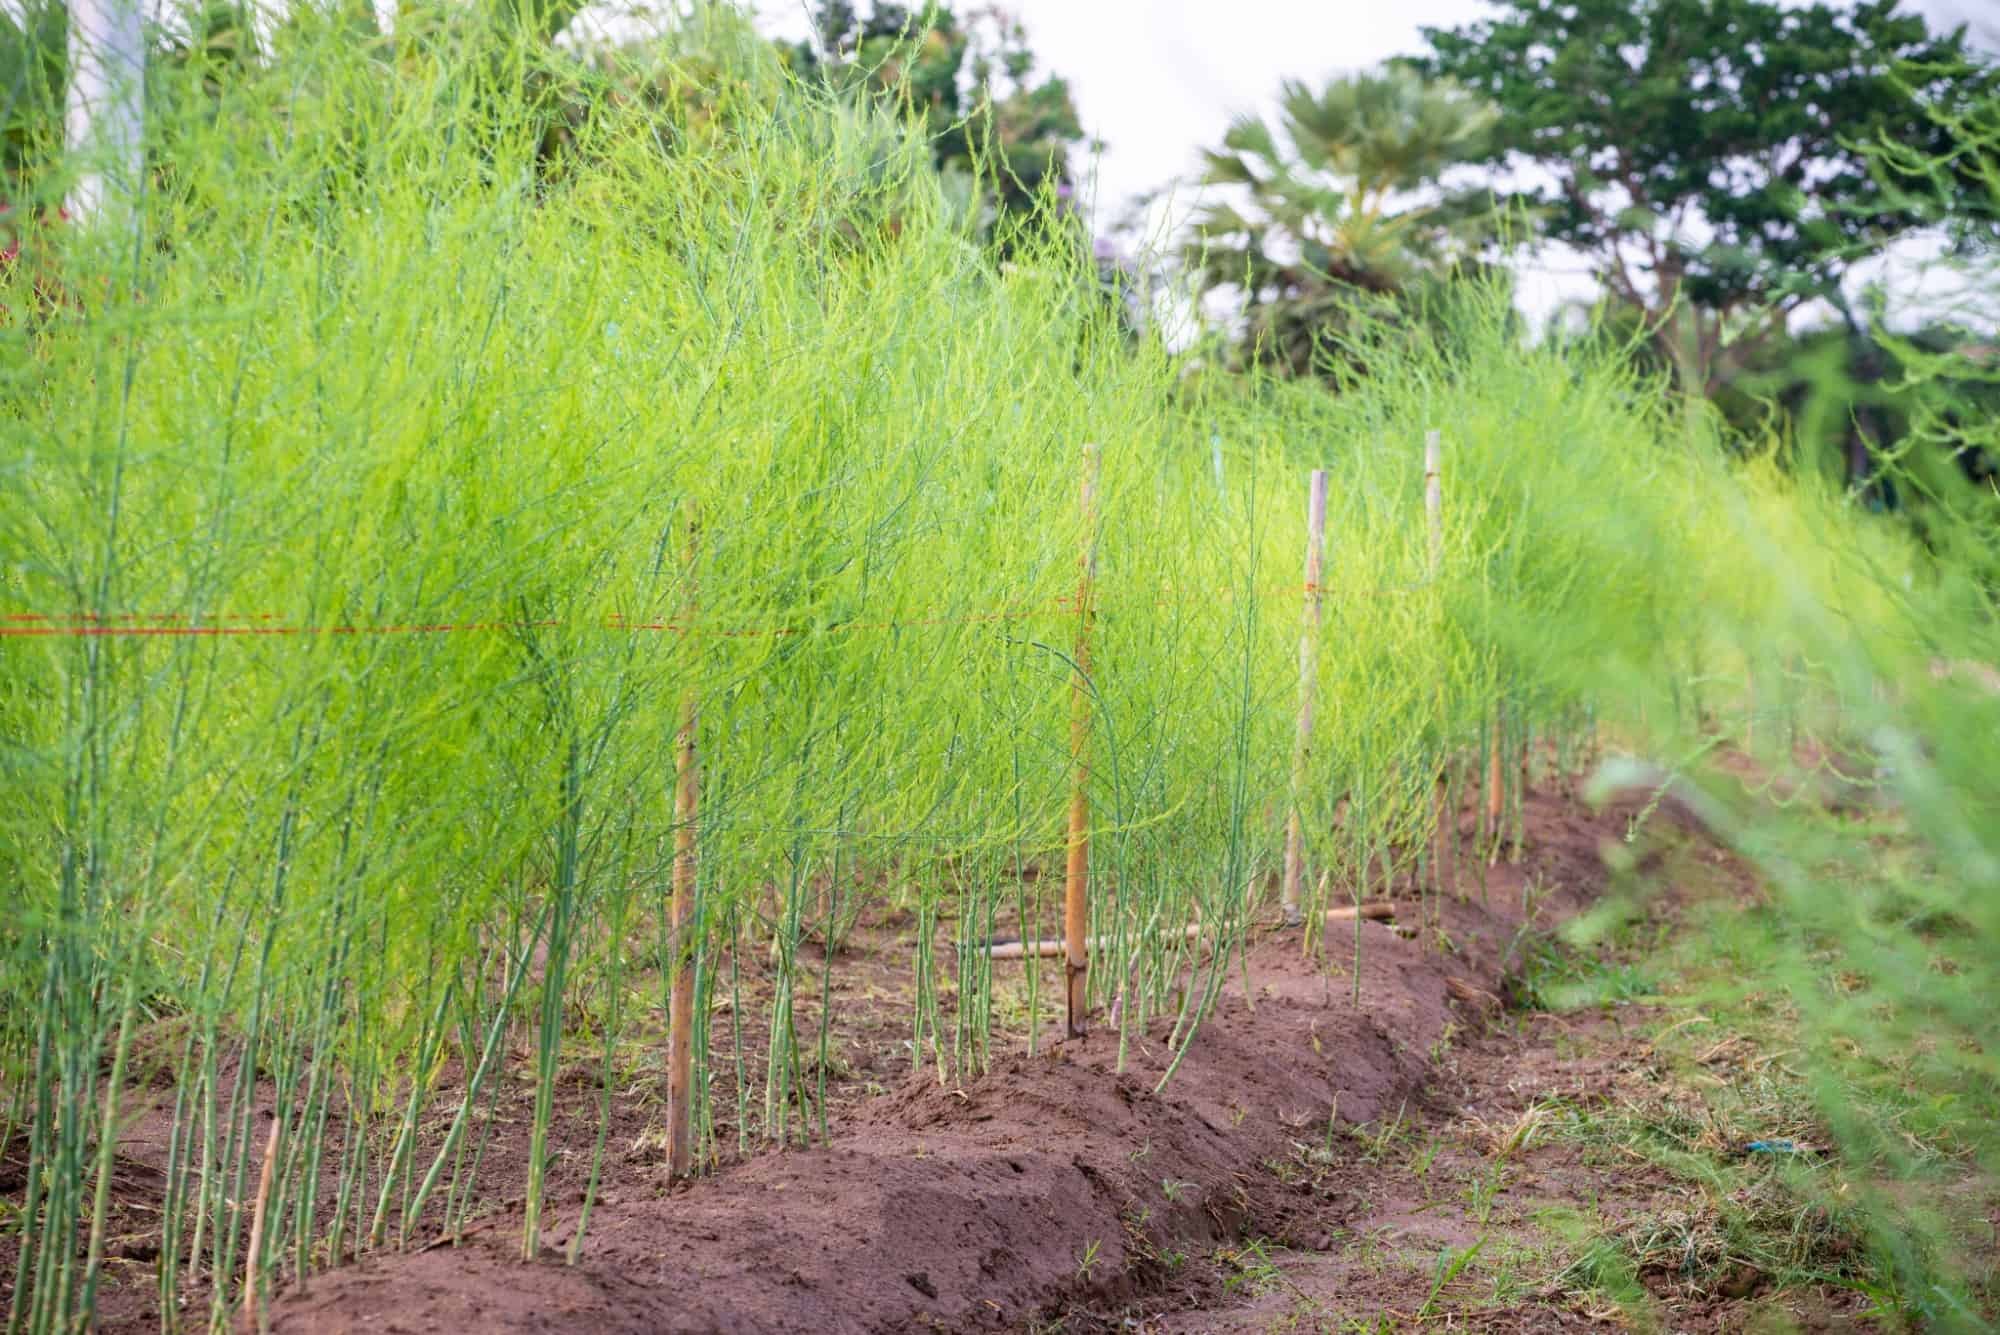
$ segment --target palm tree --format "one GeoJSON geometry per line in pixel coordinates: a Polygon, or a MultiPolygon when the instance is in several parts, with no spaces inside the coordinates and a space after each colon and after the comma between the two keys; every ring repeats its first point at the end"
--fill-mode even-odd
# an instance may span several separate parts
{"type": "Polygon", "coordinates": [[[1328,371],[1327,344],[1362,311],[1393,312],[1396,299],[1476,258],[1495,232],[1489,191],[1447,193],[1439,184],[1447,169],[1481,156],[1498,110],[1458,86],[1394,67],[1335,79],[1318,92],[1294,80],[1283,84],[1277,130],[1251,115],[1232,123],[1219,150],[1205,151],[1204,184],[1235,188],[1197,214],[1186,260],[1201,290],[1232,290],[1241,306],[1246,358],[1299,374],[1328,371]]]}

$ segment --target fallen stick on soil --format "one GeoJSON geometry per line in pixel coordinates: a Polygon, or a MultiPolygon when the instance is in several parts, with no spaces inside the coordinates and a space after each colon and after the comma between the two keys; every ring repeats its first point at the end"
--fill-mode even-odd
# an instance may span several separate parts
{"type": "MultiPolygon", "coordinates": [[[[1045,958],[1063,956],[1066,950],[1066,941],[1062,939],[1045,939],[1037,942],[1010,941],[990,944],[986,951],[990,958],[998,960],[1026,958],[1030,955],[1045,958]]],[[[1114,943],[1114,937],[1095,937],[1088,940],[1088,949],[1092,951],[1109,949],[1114,943]]],[[[1195,939],[1201,930],[1198,924],[1191,924],[1178,934],[1185,939],[1195,939]]],[[[1177,933],[1170,931],[1160,934],[1172,940],[1177,933]]]]}
{"type": "MultiPolygon", "coordinates": [[[[985,953],[994,960],[1022,959],[1031,956],[1051,958],[1065,954],[1066,942],[1060,939],[1045,939],[1037,942],[1008,941],[989,944],[985,953]]],[[[1328,922],[1353,920],[1357,917],[1368,920],[1394,920],[1398,906],[1393,901],[1376,900],[1327,910],[1325,917],[1328,922]]],[[[1090,938],[1089,949],[1093,951],[1107,949],[1113,944],[1113,937],[1090,938]]],[[[1178,934],[1184,939],[1195,939],[1202,933],[1199,924],[1190,924],[1178,934]]],[[[1177,933],[1168,931],[1161,934],[1168,939],[1173,939],[1177,933]]]]}
{"type": "Polygon", "coordinates": [[[1353,920],[1357,917],[1366,920],[1393,920],[1397,915],[1397,904],[1392,900],[1374,900],[1355,905],[1341,906],[1326,911],[1325,916],[1328,922],[1353,920]]]}

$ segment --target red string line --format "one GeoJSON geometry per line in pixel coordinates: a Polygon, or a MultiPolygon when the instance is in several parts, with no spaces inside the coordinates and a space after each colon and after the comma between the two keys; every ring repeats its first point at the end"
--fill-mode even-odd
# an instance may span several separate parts
{"type": "MultiPolygon", "coordinates": [[[[387,635],[426,635],[561,627],[565,623],[555,620],[413,622],[380,624],[293,624],[273,613],[225,614],[197,618],[181,613],[70,613],[62,616],[30,611],[0,612],[0,638],[99,637],[215,637],[219,638],[387,635]]],[[[693,633],[724,638],[798,637],[803,635],[990,624],[1025,619],[1044,614],[1076,614],[1080,604],[1076,594],[1059,594],[1044,604],[1017,604],[991,612],[936,615],[897,620],[844,621],[816,627],[724,628],[700,627],[693,633]]],[[[601,630],[688,635],[688,627],[677,620],[630,620],[615,614],[598,624],[601,630]]],[[[1347,591],[1323,584],[1285,585],[1261,590],[1263,596],[1326,595],[1337,599],[1345,593],[1375,595],[1416,591],[1417,587],[1347,591]]],[[[1162,596],[1154,600],[1154,606],[1188,606],[1190,598],[1162,596]]],[[[1231,587],[1202,594],[1203,598],[1234,599],[1240,591],[1231,587]]],[[[1093,606],[1101,608],[1105,601],[1101,591],[1092,595],[1093,606]]]]}

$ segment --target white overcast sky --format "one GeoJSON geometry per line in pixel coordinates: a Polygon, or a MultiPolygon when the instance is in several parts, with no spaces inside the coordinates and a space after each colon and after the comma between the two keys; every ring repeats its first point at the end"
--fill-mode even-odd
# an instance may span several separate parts
{"type": "MultiPolygon", "coordinates": [[[[1195,173],[1200,148],[1216,144],[1232,118],[1243,111],[1270,112],[1280,81],[1290,76],[1312,83],[1423,49],[1421,27],[1462,25],[1493,11],[1484,0],[1008,0],[999,7],[1021,19],[1042,68],[1067,78],[1087,133],[1105,143],[1094,169],[1093,219],[1100,230],[1121,219],[1137,197],[1195,173]]],[[[1564,296],[1585,296],[1590,285],[1557,259],[1521,272],[1523,307],[1546,313],[1564,296]]],[[[2000,0],[1905,0],[1906,7],[1925,14],[1937,28],[1966,23],[2000,33],[2000,0]]],[[[810,0],[757,0],[753,6],[767,31],[796,39],[808,30],[810,0]]],[[[1176,213],[1184,212],[1190,193],[1184,189],[1176,196],[1176,213]]],[[[960,12],[972,9],[974,0],[959,0],[960,12]]]]}
{"type": "MultiPolygon", "coordinates": [[[[1482,0],[1111,0],[1014,0],[1000,7],[1021,19],[1042,69],[1067,78],[1087,132],[1107,145],[1096,165],[1096,200],[1101,220],[1110,222],[1136,197],[1194,169],[1200,147],[1215,144],[1235,113],[1268,107],[1283,77],[1315,81],[1421,48],[1419,26],[1467,23],[1486,10],[1482,0]]],[[[801,0],[761,0],[756,9],[770,29],[797,36],[807,25],[801,0]]]]}
{"type": "MultiPolygon", "coordinates": [[[[1068,78],[1086,130],[1108,146],[1097,165],[1098,200],[1114,209],[1194,168],[1199,147],[1216,143],[1232,117],[1243,110],[1268,110],[1280,81],[1288,76],[1315,82],[1423,49],[1421,27],[1465,25],[1493,11],[1484,0],[1011,0],[999,7],[1022,20],[1043,69],[1068,78]]],[[[2000,30],[2000,0],[1904,0],[1941,28],[1983,20],[2000,30]]],[[[768,29],[796,38],[808,28],[808,0],[758,0],[754,7],[768,29]]]]}

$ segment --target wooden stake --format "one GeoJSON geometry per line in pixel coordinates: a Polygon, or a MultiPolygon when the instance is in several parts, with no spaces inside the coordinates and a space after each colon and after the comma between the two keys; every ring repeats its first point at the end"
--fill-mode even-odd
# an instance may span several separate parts
{"type": "MultiPolygon", "coordinates": [[[[696,746],[698,711],[697,694],[690,684],[682,693],[675,763],[675,855],[669,924],[670,1020],[668,1051],[668,1162],[670,1179],[688,1177],[693,1165],[692,1074],[694,986],[692,923],[698,866],[698,760],[696,746]]],[[[686,554],[687,591],[682,622],[691,628],[697,608],[696,575],[700,521],[689,515],[686,554]]]]}
{"type": "Polygon", "coordinates": [[[1066,846],[1065,918],[1067,997],[1067,1032],[1070,1037],[1082,1037],[1086,1026],[1088,949],[1088,845],[1089,801],[1087,791],[1089,772],[1088,746],[1091,727],[1091,690],[1089,678],[1089,643],[1092,629],[1096,538],[1096,491],[1099,469],[1099,449],[1094,443],[1084,445],[1080,502],[1083,524],[1077,604],[1078,616],[1072,685],[1071,734],[1072,787],[1066,846]]]}
{"type": "Polygon", "coordinates": [[[259,1259],[262,1251],[269,1201],[272,1189],[279,1145],[281,1119],[274,1107],[251,1218],[245,1266],[244,1284],[246,1323],[251,1330],[263,1330],[260,1314],[261,1295],[258,1284],[259,1259]]]}
{"type": "MultiPolygon", "coordinates": [[[[1440,577],[1443,549],[1441,470],[1442,458],[1441,431],[1434,429],[1426,432],[1424,465],[1425,505],[1428,542],[1427,574],[1433,583],[1440,577]]],[[[1445,884],[1443,868],[1451,857],[1445,821],[1456,817],[1449,810],[1448,776],[1441,770],[1433,784],[1434,825],[1433,878],[1441,895],[1445,884]]],[[[1457,870],[1454,862],[1451,869],[1451,882],[1454,893],[1457,886],[1457,870]]],[[[1444,718],[1443,687],[1440,683],[1440,723],[1444,718]]]]}
{"type": "MultiPolygon", "coordinates": [[[[992,943],[983,951],[975,951],[993,960],[1013,960],[1031,958],[1050,958],[1067,955],[1068,941],[1060,939],[1044,939],[1037,941],[1015,941],[992,943]]],[[[1202,930],[1199,924],[1192,924],[1178,931],[1171,930],[1160,933],[1161,940],[1170,941],[1177,939],[1193,940],[1198,938],[1202,930]]],[[[1113,937],[1095,937],[1086,942],[1089,949],[1109,949],[1113,943],[1113,937]]]]}
{"type": "Polygon", "coordinates": [[[1326,910],[1324,916],[1329,923],[1355,920],[1388,921],[1397,918],[1397,904],[1388,900],[1372,900],[1343,906],[1339,906],[1326,910]]]}
{"type": "Polygon", "coordinates": [[[1284,923],[1289,927],[1301,921],[1300,902],[1303,873],[1302,792],[1307,779],[1316,690],[1317,641],[1321,618],[1321,588],[1327,493],[1326,470],[1314,470],[1310,478],[1303,623],[1299,654],[1299,699],[1292,765],[1290,803],[1285,848],[1281,903],[1284,923]]]}
{"type": "MultiPolygon", "coordinates": [[[[1048,958],[1066,955],[1067,941],[1059,939],[1044,939],[1037,941],[1008,941],[992,943],[982,950],[975,949],[973,953],[997,961],[1048,958]]],[[[1371,900],[1355,905],[1345,905],[1326,910],[1322,916],[1329,923],[1350,921],[1357,918],[1376,921],[1392,921],[1398,916],[1398,904],[1387,900],[1371,900]]],[[[1203,928],[1197,923],[1178,930],[1170,929],[1158,934],[1163,941],[1200,939],[1203,928]]],[[[1111,937],[1095,937],[1088,942],[1090,949],[1109,949],[1113,943],[1111,937]]]]}

